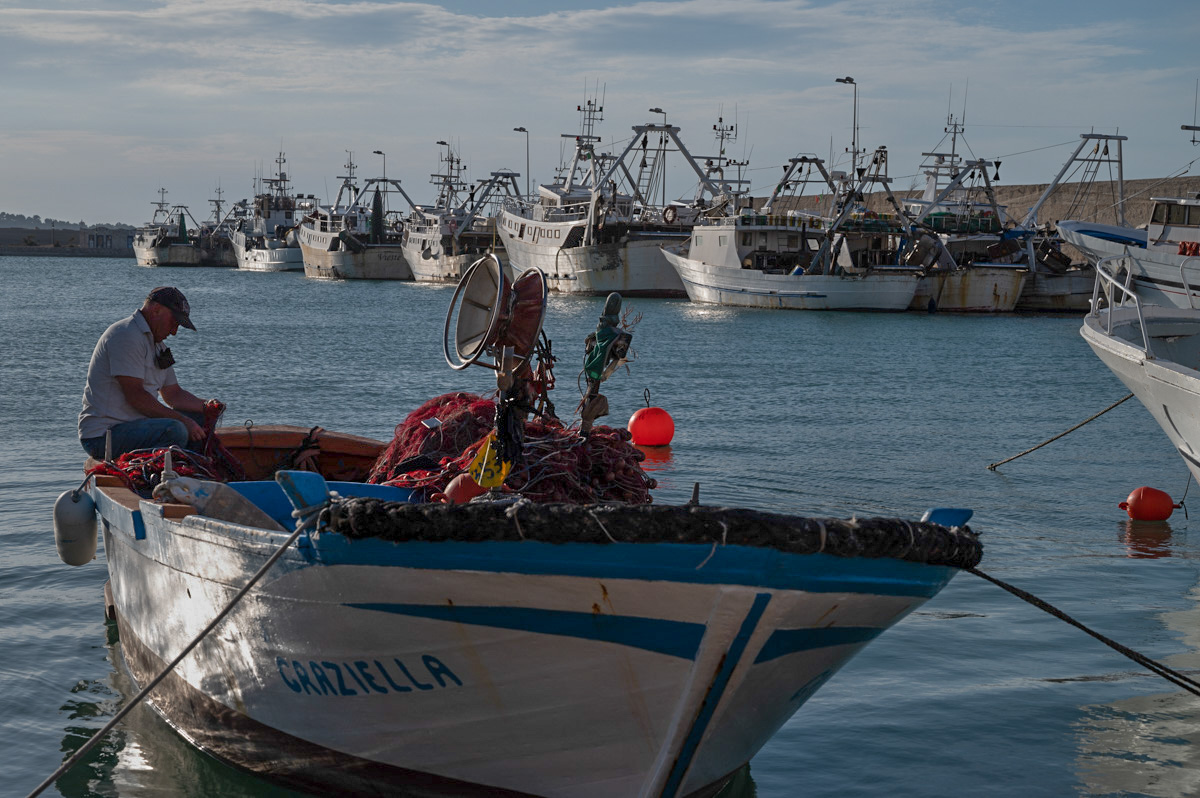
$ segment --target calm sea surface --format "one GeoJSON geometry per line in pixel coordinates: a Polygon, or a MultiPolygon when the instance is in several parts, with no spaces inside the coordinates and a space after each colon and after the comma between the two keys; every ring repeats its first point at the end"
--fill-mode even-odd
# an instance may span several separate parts
{"type": "MultiPolygon", "coordinates": [[[[677,431],[668,459],[655,463],[659,503],[685,502],[698,481],[702,502],[803,514],[919,516],[928,506],[969,506],[986,545],[982,569],[1029,590],[1111,637],[1181,670],[1200,667],[1200,546],[1181,510],[1167,525],[1131,525],[1116,505],[1139,484],[1159,487],[1179,499],[1187,486],[1187,471],[1147,412],[1133,400],[1045,448],[990,473],[985,467],[1065,430],[1127,394],[1079,337],[1077,317],[832,314],[721,309],[678,301],[636,300],[635,361],[605,384],[614,423],[623,426],[649,387],[652,402],[673,414],[677,431]]],[[[187,293],[199,333],[184,330],[171,342],[183,387],[227,402],[226,422],[312,424],[389,440],[394,426],[422,401],[449,390],[490,390],[488,371],[453,372],[444,364],[440,340],[451,288],[375,282],[315,282],[296,273],[260,274],[224,269],[143,269],[130,260],[0,257],[0,795],[26,795],[134,692],[102,617],[103,559],[75,569],[57,560],[50,513],[57,495],[79,484],[84,455],[76,440],[76,417],[90,351],[105,326],[136,309],[150,287],[172,283],[187,293]]],[[[1200,793],[1200,701],[1149,674],[1093,639],[969,574],[960,574],[938,597],[873,643],[816,694],[755,758],[736,796],[1193,795],[1200,793]]],[[[81,765],[46,793],[68,796],[266,796],[281,790],[200,755],[143,706],[81,765]]],[[[545,326],[559,358],[557,405],[563,414],[575,407],[583,338],[594,327],[603,300],[553,298],[545,326]]]]}

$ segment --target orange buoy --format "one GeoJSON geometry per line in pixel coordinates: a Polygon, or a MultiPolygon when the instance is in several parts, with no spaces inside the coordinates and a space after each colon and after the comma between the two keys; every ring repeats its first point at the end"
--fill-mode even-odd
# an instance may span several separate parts
{"type": "Polygon", "coordinates": [[[1163,521],[1168,519],[1175,508],[1180,508],[1181,504],[1174,504],[1168,493],[1146,486],[1142,486],[1131,492],[1125,502],[1119,503],[1118,507],[1125,510],[1130,518],[1137,521],[1163,521]]]}
{"type": "Polygon", "coordinates": [[[671,442],[674,432],[674,423],[672,417],[664,409],[657,407],[645,407],[635,412],[631,417],[626,428],[631,434],[633,444],[643,446],[665,446],[671,442]]]}
{"type": "Polygon", "coordinates": [[[466,503],[475,497],[484,493],[486,489],[474,481],[469,473],[461,473],[449,482],[444,492],[445,496],[453,503],[457,504],[466,503]]]}

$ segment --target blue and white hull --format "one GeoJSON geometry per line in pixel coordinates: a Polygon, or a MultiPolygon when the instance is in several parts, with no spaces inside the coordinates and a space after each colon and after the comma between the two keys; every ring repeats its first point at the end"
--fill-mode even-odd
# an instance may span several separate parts
{"type": "MultiPolygon", "coordinates": [[[[715,788],[746,762],[855,652],[943,588],[956,569],[893,559],[787,553],[764,547],[664,543],[434,542],[355,540],[327,532],[300,538],[220,627],[187,657],[151,696],[155,709],[190,741],[222,759],[293,785],[325,791],[374,792],[396,787],[418,795],[685,796],[715,788]]],[[[106,555],[125,657],[137,681],[144,684],[193,639],[288,536],[179,512],[180,506],[141,501],[123,488],[92,488],[103,522],[106,555]]]]}
{"type": "Polygon", "coordinates": [[[1177,254],[1173,245],[1165,246],[1148,243],[1146,230],[1111,225],[1074,221],[1066,221],[1058,224],[1062,238],[1082,251],[1093,265],[1105,259],[1112,259],[1107,265],[1107,271],[1114,273],[1125,269],[1131,280],[1131,286],[1144,303],[1187,309],[1200,305],[1200,257],[1177,254]]]}

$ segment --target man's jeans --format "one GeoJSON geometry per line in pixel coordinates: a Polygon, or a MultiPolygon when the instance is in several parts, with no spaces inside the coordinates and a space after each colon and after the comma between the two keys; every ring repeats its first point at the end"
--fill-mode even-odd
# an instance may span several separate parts
{"type": "MultiPolygon", "coordinates": [[[[176,446],[186,448],[188,444],[188,436],[187,427],[178,420],[166,418],[144,418],[118,424],[111,428],[112,438],[112,455],[114,459],[122,454],[139,449],[148,449],[176,446]]],[[[87,454],[98,460],[103,460],[105,452],[105,434],[94,438],[81,439],[81,443],[87,454]]],[[[203,425],[203,413],[183,413],[199,423],[203,425]]]]}

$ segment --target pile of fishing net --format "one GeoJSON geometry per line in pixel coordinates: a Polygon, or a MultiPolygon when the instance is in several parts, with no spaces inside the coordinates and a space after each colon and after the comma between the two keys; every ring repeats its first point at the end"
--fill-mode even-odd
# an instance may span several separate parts
{"type": "MultiPolygon", "coordinates": [[[[642,452],[629,443],[628,431],[597,425],[586,438],[557,421],[535,418],[525,422],[521,462],[514,463],[501,490],[522,495],[531,501],[582,504],[614,501],[635,504],[649,504],[656,482],[641,469],[642,452]]],[[[442,501],[448,484],[458,475],[466,473],[495,428],[496,404],[492,399],[458,391],[433,398],[412,412],[396,429],[392,442],[378,459],[367,481],[417,490],[428,501],[442,501]]]]}
{"type": "Polygon", "coordinates": [[[203,428],[205,435],[201,441],[199,452],[174,446],[167,448],[135,450],[121,455],[113,461],[103,461],[87,469],[87,475],[99,474],[117,477],[131,490],[147,497],[161,480],[167,452],[171,452],[172,470],[179,476],[224,482],[245,480],[247,476],[239,461],[228,451],[214,431],[225,408],[224,404],[210,399],[204,406],[203,428]]]}

